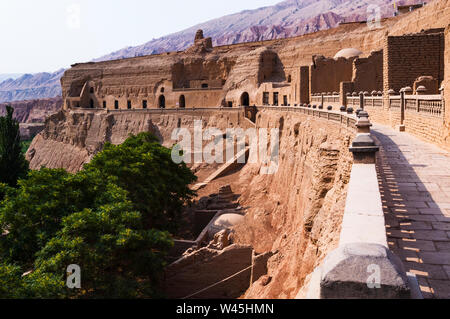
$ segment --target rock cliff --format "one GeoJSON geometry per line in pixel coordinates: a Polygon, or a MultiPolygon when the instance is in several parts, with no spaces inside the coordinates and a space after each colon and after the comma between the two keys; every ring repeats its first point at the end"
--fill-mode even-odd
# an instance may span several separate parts
{"type": "Polygon", "coordinates": [[[56,98],[39,99],[14,102],[6,103],[0,103],[0,116],[6,115],[6,106],[11,105],[14,109],[14,117],[21,123],[31,124],[32,123],[44,123],[46,118],[51,115],[57,112],[61,109],[62,105],[62,97],[54,97],[56,98]]]}
{"type": "Polygon", "coordinates": [[[260,175],[261,164],[247,164],[242,170],[236,183],[241,189],[242,194],[240,200],[241,206],[248,208],[244,223],[236,228],[235,242],[253,247],[258,254],[270,252],[275,253],[268,261],[268,274],[256,282],[245,295],[246,298],[294,298],[301,287],[305,278],[318,265],[329,252],[337,247],[345,204],[346,194],[352,163],[352,155],[348,150],[349,144],[354,136],[354,132],[337,124],[302,115],[276,111],[264,111],[258,115],[257,127],[279,128],[281,133],[280,142],[280,161],[278,171],[272,175],[260,175]]]}

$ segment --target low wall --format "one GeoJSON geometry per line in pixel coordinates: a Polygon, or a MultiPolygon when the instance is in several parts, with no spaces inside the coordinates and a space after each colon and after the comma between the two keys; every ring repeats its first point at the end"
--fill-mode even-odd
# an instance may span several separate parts
{"type": "Polygon", "coordinates": [[[361,112],[357,123],[358,133],[350,149],[353,153],[355,162],[352,167],[340,237],[339,247],[327,255],[323,262],[308,278],[308,283],[300,291],[296,298],[323,299],[345,299],[349,298],[366,299],[373,299],[412,298],[411,287],[415,286],[414,291],[418,291],[418,285],[412,276],[408,277],[399,258],[390,252],[387,241],[384,217],[375,161],[375,155],[378,149],[370,135],[370,123],[365,112],[361,112]]]}
{"type": "MultiPolygon", "coordinates": [[[[364,110],[369,113],[371,121],[396,128],[403,124],[405,131],[428,142],[439,146],[450,151],[450,140],[446,126],[445,119],[445,110],[444,101],[439,95],[431,96],[416,96],[405,95],[404,119],[402,124],[402,105],[400,96],[396,96],[389,98],[380,99],[377,103],[373,103],[373,98],[369,96],[364,99],[364,110]]],[[[351,102],[346,105],[351,106],[355,109],[360,107],[360,102],[352,103],[351,102]]]]}

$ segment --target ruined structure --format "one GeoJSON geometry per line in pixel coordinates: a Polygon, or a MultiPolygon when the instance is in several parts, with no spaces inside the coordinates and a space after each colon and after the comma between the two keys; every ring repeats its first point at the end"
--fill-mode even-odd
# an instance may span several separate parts
{"type": "MultiPolygon", "coordinates": [[[[103,146],[105,142],[122,143],[131,132],[152,131],[167,146],[174,145],[170,135],[175,127],[193,129],[194,120],[202,119],[205,127],[279,128],[280,132],[280,167],[276,175],[259,176],[261,165],[247,165],[232,176],[239,183],[240,205],[249,207],[243,224],[236,227],[236,246],[247,257],[251,247],[259,254],[273,254],[266,264],[269,280],[263,276],[246,291],[245,297],[291,298],[311,295],[319,280],[322,298],[336,297],[335,292],[342,288],[345,296],[354,297],[352,278],[340,277],[344,272],[339,267],[353,258],[361,262],[359,281],[367,260],[382,259],[384,269],[391,275],[386,282],[386,291],[366,294],[375,297],[410,297],[411,283],[388,248],[375,164],[376,147],[370,136],[370,121],[390,125],[450,150],[450,112],[445,112],[445,102],[450,103],[450,30],[450,0],[436,0],[413,12],[382,21],[381,28],[369,28],[366,23],[345,23],[334,29],[294,38],[214,47],[210,38],[205,38],[202,31],[197,32],[192,47],[184,51],[105,62],[74,64],[61,79],[64,110],[48,119],[44,131],[35,138],[27,155],[33,170],[42,167],[62,167],[72,171],[80,170],[103,146]],[[361,198],[375,204],[370,212],[364,211],[361,198]],[[337,288],[333,286],[341,279],[347,283],[337,288]],[[362,245],[351,246],[356,241],[362,245]],[[359,118],[353,112],[358,109],[359,118]]],[[[204,251],[214,266],[213,257],[233,254],[233,248],[221,252],[204,251]]],[[[175,266],[171,275],[189,279],[175,266]]],[[[195,257],[185,257],[192,262],[195,257]]]]}

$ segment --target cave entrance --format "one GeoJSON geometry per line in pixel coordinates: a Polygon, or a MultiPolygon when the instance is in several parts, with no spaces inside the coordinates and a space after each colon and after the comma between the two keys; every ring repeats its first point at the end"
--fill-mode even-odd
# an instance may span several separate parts
{"type": "Polygon", "coordinates": [[[181,95],[179,99],[179,107],[181,108],[185,108],[186,106],[185,100],[185,96],[183,95],[181,95]]]}
{"type": "Polygon", "coordinates": [[[248,106],[250,105],[249,94],[246,92],[244,92],[241,96],[241,106],[248,106]]]}
{"type": "Polygon", "coordinates": [[[159,97],[159,101],[158,104],[159,108],[164,108],[166,107],[166,103],[164,95],[162,95],[159,97]]]}

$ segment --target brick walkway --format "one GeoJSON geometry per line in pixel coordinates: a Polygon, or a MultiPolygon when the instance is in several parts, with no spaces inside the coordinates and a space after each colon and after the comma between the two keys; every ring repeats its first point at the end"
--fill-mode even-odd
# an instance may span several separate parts
{"type": "Polygon", "coordinates": [[[373,128],[373,135],[381,145],[381,149],[378,155],[378,170],[382,197],[386,220],[388,240],[391,250],[403,260],[406,270],[416,274],[423,294],[425,298],[450,298],[450,153],[442,150],[433,145],[424,142],[406,133],[397,132],[386,126],[375,124],[373,128]]]}

